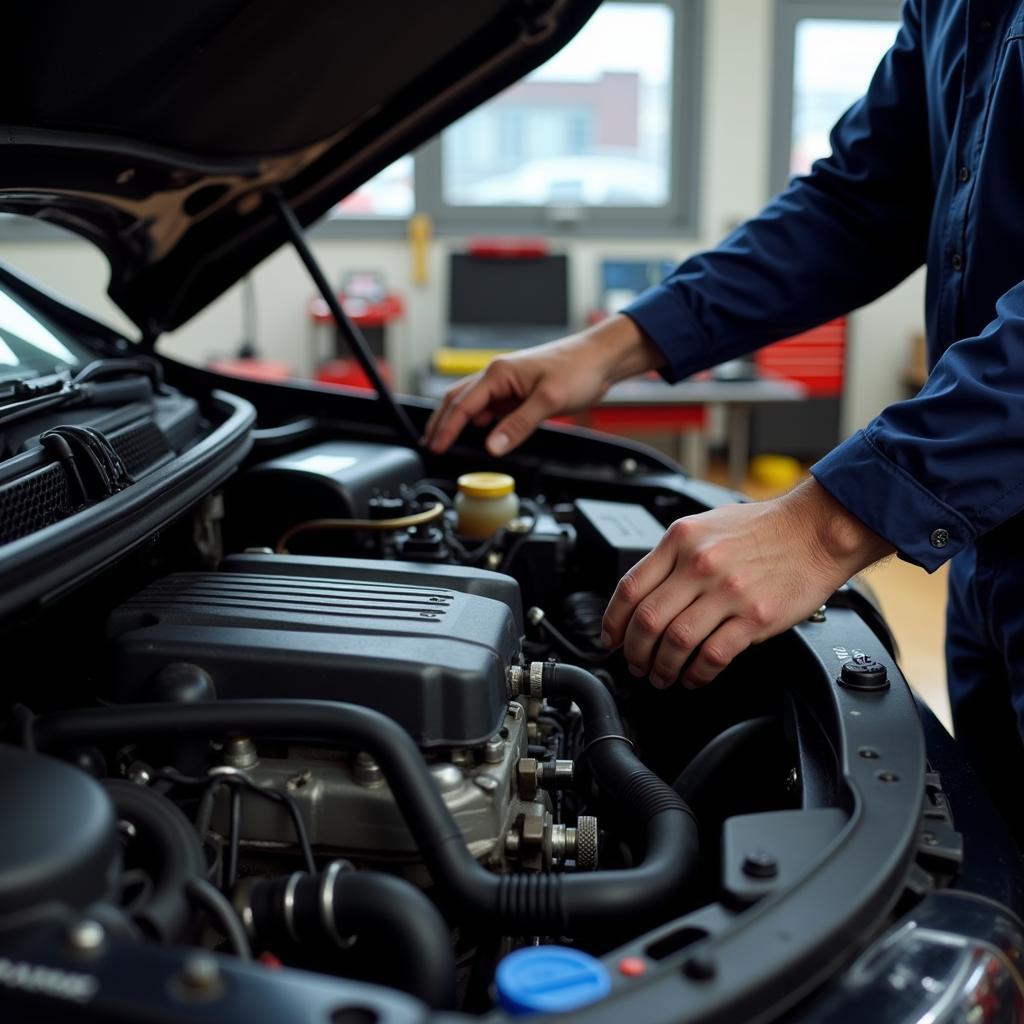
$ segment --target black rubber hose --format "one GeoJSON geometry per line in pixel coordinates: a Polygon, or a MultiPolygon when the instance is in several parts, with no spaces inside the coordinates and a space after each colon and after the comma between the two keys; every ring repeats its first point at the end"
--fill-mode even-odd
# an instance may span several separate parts
{"type": "Polygon", "coordinates": [[[777,732],[780,726],[778,720],[769,715],[739,722],[720,733],[707,743],[693,758],[673,783],[673,790],[684,800],[697,802],[704,788],[721,774],[728,762],[750,743],[760,740],[777,732]]]}
{"type": "Polygon", "coordinates": [[[192,824],[176,805],[155,790],[120,780],[107,780],[103,784],[112,801],[119,819],[129,822],[136,831],[130,846],[131,859],[143,866],[153,883],[153,890],[143,904],[132,911],[131,917],[147,935],[164,942],[181,940],[190,921],[192,908],[186,893],[186,884],[191,878],[205,878],[206,864],[201,845],[192,824]]]}
{"type": "MultiPolygon", "coordinates": [[[[640,761],[628,740],[612,694],[592,673],[575,665],[545,663],[541,680],[545,697],[572,699],[580,708],[583,717],[584,751],[600,789],[629,821],[645,835],[645,855],[641,864],[628,870],[574,876],[571,880],[579,891],[583,909],[595,898],[602,902],[604,913],[622,914],[645,922],[658,919],[678,897],[688,881],[696,874],[699,862],[699,828],[691,808],[661,779],[640,761]]],[[[575,918],[590,916],[576,909],[575,918]]]]}
{"type": "Polygon", "coordinates": [[[361,979],[387,983],[416,996],[435,1009],[455,1008],[455,962],[449,930],[442,915],[426,895],[404,879],[371,871],[337,872],[314,875],[305,874],[255,883],[249,894],[253,931],[260,944],[274,944],[284,939],[321,948],[353,936],[357,941],[361,979]]]}
{"type": "Polygon", "coordinates": [[[586,734],[595,776],[623,800],[636,801],[629,808],[643,824],[647,851],[642,865],[633,869],[574,875],[495,875],[482,868],[468,851],[462,834],[443,800],[413,740],[398,724],[377,711],[351,704],[304,700],[235,700],[215,703],[126,705],[60,712],[39,717],[33,727],[39,748],[106,741],[137,742],[142,737],[179,735],[221,737],[228,734],[263,735],[283,739],[319,739],[367,751],[378,761],[433,880],[460,911],[482,927],[508,934],[569,935],[650,924],[671,912],[670,902],[696,868],[696,825],[687,805],[633,756],[611,698],[599,680],[583,670],[559,665],[551,683],[586,709],[598,706],[598,714],[584,712],[595,734],[586,734]],[[601,695],[607,696],[611,709],[602,704],[601,695]]]}

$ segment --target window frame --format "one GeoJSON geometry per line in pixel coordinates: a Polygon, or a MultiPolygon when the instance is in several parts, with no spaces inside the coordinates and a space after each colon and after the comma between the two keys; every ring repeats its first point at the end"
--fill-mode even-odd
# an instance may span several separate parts
{"type": "Polygon", "coordinates": [[[786,189],[792,175],[790,171],[794,106],[796,30],[799,22],[806,19],[864,21],[879,20],[901,22],[902,0],[775,0],[772,121],[773,127],[769,160],[769,189],[772,196],[786,189]]]}

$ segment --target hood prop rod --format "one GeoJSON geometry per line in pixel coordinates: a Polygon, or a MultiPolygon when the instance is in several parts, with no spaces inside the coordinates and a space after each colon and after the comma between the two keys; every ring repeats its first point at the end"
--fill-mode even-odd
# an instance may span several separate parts
{"type": "Polygon", "coordinates": [[[400,432],[417,451],[421,448],[420,433],[413,425],[406,412],[396,402],[387,385],[381,377],[372,354],[362,333],[344,311],[309,246],[302,227],[294,212],[278,190],[269,194],[276,207],[277,212],[294,248],[333,316],[339,333],[344,337],[351,351],[372,384],[377,395],[387,408],[390,415],[400,432]]]}

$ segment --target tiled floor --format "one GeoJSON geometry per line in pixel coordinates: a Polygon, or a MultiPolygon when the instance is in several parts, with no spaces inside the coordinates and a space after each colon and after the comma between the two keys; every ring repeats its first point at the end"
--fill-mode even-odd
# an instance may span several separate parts
{"type": "MultiPolygon", "coordinates": [[[[949,707],[945,687],[945,669],[943,651],[943,639],[947,573],[945,567],[932,574],[893,557],[871,568],[863,576],[876,594],[885,616],[893,631],[900,649],[900,664],[910,684],[917,690],[943,723],[950,729],[949,707]]],[[[753,497],[760,499],[771,497],[773,492],[749,479],[744,490],[753,497]]],[[[726,474],[724,462],[713,461],[707,476],[716,482],[724,483],[726,474]]]]}

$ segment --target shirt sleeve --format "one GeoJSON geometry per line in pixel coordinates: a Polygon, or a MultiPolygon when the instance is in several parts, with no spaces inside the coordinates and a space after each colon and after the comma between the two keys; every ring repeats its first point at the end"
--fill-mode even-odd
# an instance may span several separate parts
{"type": "Polygon", "coordinates": [[[865,428],[844,442],[810,469],[813,475],[840,503],[897,548],[902,557],[932,571],[963,548],[966,544],[1024,510],[1024,282],[1004,294],[996,304],[996,317],[978,336],[961,339],[945,350],[917,397],[888,407],[865,428]]]}
{"type": "Polygon", "coordinates": [[[665,355],[664,377],[671,382],[784,337],[801,332],[869,302],[895,285],[924,261],[932,196],[923,62],[916,0],[907,0],[897,40],[876,71],[866,96],[848,111],[832,131],[832,156],[816,163],[808,176],[797,178],[756,217],[742,225],[714,249],[686,260],[667,278],[623,310],[665,355]]]}

